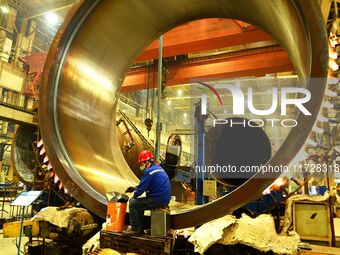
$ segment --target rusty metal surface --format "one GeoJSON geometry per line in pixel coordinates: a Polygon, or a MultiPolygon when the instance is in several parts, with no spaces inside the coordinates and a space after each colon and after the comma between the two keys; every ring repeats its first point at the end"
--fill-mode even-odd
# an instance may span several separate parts
{"type": "MultiPolygon", "coordinates": [[[[279,150],[268,162],[272,165],[287,164],[301,148],[311,129],[321,105],[327,73],[327,38],[321,13],[316,1],[304,0],[297,1],[289,0],[276,1],[268,0],[255,1],[241,0],[162,0],[158,1],[150,0],[139,1],[131,0],[85,0],[73,9],[55,38],[47,58],[40,94],[40,106],[39,111],[41,131],[51,163],[68,190],[86,207],[100,216],[105,216],[106,204],[104,193],[111,190],[122,191],[128,186],[137,184],[138,179],[129,168],[119,148],[114,124],[116,100],[126,72],[142,50],[161,34],[183,23],[197,19],[215,17],[235,18],[256,25],[271,34],[287,51],[297,73],[302,81],[306,80],[302,85],[308,87],[312,94],[312,98],[307,106],[313,116],[298,115],[299,126],[292,130],[279,150]],[[319,78],[308,82],[309,77],[319,78]]],[[[274,175],[267,179],[252,178],[233,192],[213,202],[195,209],[172,212],[171,223],[173,228],[181,228],[202,223],[225,214],[260,196],[262,190],[272,182],[274,175]]]]}

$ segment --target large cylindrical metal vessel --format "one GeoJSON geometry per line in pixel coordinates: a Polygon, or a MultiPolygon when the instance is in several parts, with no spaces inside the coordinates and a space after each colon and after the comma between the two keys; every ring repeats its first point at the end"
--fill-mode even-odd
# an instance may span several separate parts
{"type": "MultiPolygon", "coordinates": [[[[104,217],[106,209],[105,192],[113,190],[121,191],[138,183],[138,179],[128,166],[119,147],[114,126],[117,98],[126,73],[143,49],[162,34],[177,26],[190,21],[206,18],[233,18],[253,24],[271,34],[287,52],[300,79],[300,84],[309,89],[312,95],[311,100],[305,105],[313,115],[307,116],[301,114],[297,115],[298,126],[292,130],[278,151],[268,162],[272,165],[288,164],[303,145],[314,123],[320,108],[326,81],[328,60],[327,37],[320,9],[316,0],[273,0],[252,1],[246,0],[145,0],[141,1],[129,0],[84,0],[79,3],[68,16],[52,44],[44,70],[42,85],[40,89],[40,104],[39,111],[41,131],[49,157],[60,178],[71,193],[85,206],[95,213],[104,217]]],[[[271,183],[273,179],[261,179],[254,176],[233,192],[211,203],[192,210],[172,212],[171,221],[172,228],[181,228],[205,222],[225,214],[260,196],[262,191],[271,183]]]]}

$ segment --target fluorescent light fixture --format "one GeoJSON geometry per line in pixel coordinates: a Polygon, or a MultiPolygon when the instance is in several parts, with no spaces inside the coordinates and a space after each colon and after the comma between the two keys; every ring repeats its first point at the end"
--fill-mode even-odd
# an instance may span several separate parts
{"type": "Polygon", "coordinates": [[[323,134],[324,133],[324,129],[320,128],[316,126],[315,125],[312,129],[313,131],[319,134],[323,134]]]}
{"type": "Polygon", "coordinates": [[[330,42],[330,46],[333,48],[335,48],[338,43],[337,41],[337,37],[335,36],[334,36],[328,41],[330,42]]]}
{"type": "Polygon", "coordinates": [[[328,77],[327,83],[329,84],[327,85],[333,85],[338,83],[339,82],[339,78],[335,77],[328,77]]]}
{"type": "Polygon", "coordinates": [[[318,121],[323,122],[329,122],[329,118],[326,117],[321,115],[318,115],[317,118],[318,121]]]}
{"type": "Polygon", "coordinates": [[[333,109],[334,108],[334,104],[333,104],[328,101],[323,101],[322,106],[322,107],[330,109],[333,109]]]}
{"type": "Polygon", "coordinates": [[[339,68],[338,64],[333,60],[335,59],[329,59],[329,68],[333,71],[337,71],[339,68]]]}
{"type": "Polygon", "coordinates": [[[58,16],[55,13],[51,12],[49,14],[48,12],[45,16],[46,21],[51,25],[55,25],[58,24],[59,20],[58,16]]]}
{"type": "Polygon", "coordinates": [[[318,143],[315,141],[309,138],[309,139],[306,140],[306,142],[309,146],[310,145],[314,147],[318,147],[318,143]]]}
{"type": "Polygon", "coordinates": [[[329,52],[329,57],[332,59],[337,59],[338,58],[338,54],[336,52],[332,51],[329,52]]]}
{"type": "Polygon", "coordinates": [[[337,97],[337,92],[327,89],[325,92],[325,95],[331,97],[337,97]]]}
{"type": "Polygon", "coordinates": [[[291,162],[290,164],[294,166],[295,164],[295,167],[297,163],[298,164],[302,161],[306,160],[308,158],[309,154],[305,151],[304,147],[299,150],[301,151],[299,151],[291,162]]]}

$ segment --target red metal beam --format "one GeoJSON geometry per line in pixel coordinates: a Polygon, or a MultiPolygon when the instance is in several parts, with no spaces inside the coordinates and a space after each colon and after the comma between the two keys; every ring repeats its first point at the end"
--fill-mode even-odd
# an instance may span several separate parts
{"type": "Polygon", "coordinates": [[[47,56],[47,52],[40,52],[26,57],[26,60],[29,67],[29,73],[37,73],[41,71],[43,69],[45,61],[47,56]]]}
{"type": "MultiPolygon", "coordinates": [[[[285,51],[279,47],[267,47],[263,48],[243,51],[241,52],[225,54],[222,56],[211,58],[202,58],[194,60],[189,60],[182,64],[172,65],[168,67],[169,71],[167,85],[169,86],[182,84],[191,82],[198,79],[204,79],[204,81],[228,78],[233,78],[249,76],[262,76],[269,73],[292,71],[293,67],[285,51]]],[[[124,81],[122,91],[126,91],[146,89],[148,83],[150,88],[157,86],[157,68],[155,67],[152,72],[148,71],[147,68],[128,72],[128,73],[124,81]]]]}
{"type": "MultiPolygon", "coordinates": [[[[163,57],[177,56],[178,55],[209,50],[218,49],[227,47],[255,42],[271,40],[272,39],[268,34],[254,26],[237,20],[214,18],[210,18],[186,23],[171,30],[163,35],[163,57]]],[[[47,53],[48,52],[41,52],[27,57],[26,59],[29,66],[29,73],[39,73],[43,68],[47,53]]],[[[156,40],[145,49],[137,59],[137,61],[143,61],[158,58],[158,41],[156,40]]]]}
{"type": "MultiPolygon", "coordinates": [[[[190,22],[171,30],[163,35],[163,56],[167,57],[190,53],[216,49],[262,41],[272,40],[272,37],[265,32],[252,25],[243,22],[226,19],[215,19],[207,19],[190,22]]],[[[145,49],[137,59],[137,61],[143,61],[158,58],[158,40],[156,40],[145,49]]]]}
{"type": "MultiPolygon", "coordinates": [[[[244,22],[228,19],[211,18],[195,21],[184,24],[168,32],[163,35],[163,57],[167,57],[190,53],[223,48],[255,42],[273,40],[268,34],[254,26],[244,22]]],[[[264,52],[260,53],[256,50],[249,51],[241,56],[237,56],[233,55],[226,58],[201,61],[197,63],[185,63],[178,65],[169,67],[168,85],[175,85],[190,82],[191,79],[198,78],[210,78],[215,79],[220,78],[239,77],[253,75],[260,76],[269,73],[292,70],[290,62],[285,53],[281,50],[264,52]]],[[[157,74],[148,75],[146,70],[130,71],[125,79],[122,91],[141,89],[146,88],[147,79],[151,87],[155,87],[157,74]]],[[[29,72],[39,72],[43,67],[47,52],[43,52],[26,58],[30,68],[29,72]]],[[[143,61],[158,58],[158,41],[155,41],[147,47],[137,59],[137,61],[143,61]]]]}

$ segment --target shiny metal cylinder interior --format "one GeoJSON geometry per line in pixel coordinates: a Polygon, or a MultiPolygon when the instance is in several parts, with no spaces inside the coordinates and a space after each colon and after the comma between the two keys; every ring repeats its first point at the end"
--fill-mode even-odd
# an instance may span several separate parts
{"type": "MultiPolygon", "coordinates": [[[[57,34],[47,58],[40,90],[40,102],[39,111],[41,132],[50,161],[67,189],[86,207],[100,216],[104,216],[106,209],[105,192],[114,190],[123,192],[127,186],[138,184],[138,179],[129,168],[119,147],[114,123],[115,119],[115,109],[121,85],[127,72],[134,61],[147,45],[164,33],[177,26],[193,20],[216,17],[238,19],[256,25],[271,34],[287,52],[303,85],[311,91],[313,97],[306,106],[313,116],[298,115],[297,120],[300,124],[292,130],[279,150],[267,163],[273,165],[288,164],[304,143],[314,123],[322,101],[327,73],[328,54],[326,33],[321,13],[317,1],[305,0],[263,0],[259,1],[239,0],[145,0],[141,1],[129,0],[83,0],[73,9],[57,34]]],[[[233,192],[213,202],[192,210],[172,212],[171,222],[172,228],[181,228],[196,225],[226,214],[259,196],[262,190],[272,182],[275,175],[267,179],[253,177],[233,192]]]]}
{"type": "MultiPolygon", "coordinates": [[[[39,129],[37,127],[31,126],[18,125],[13,135],[11,153],[11,164],[15,174],[21,182],[27,185],[34,186],[40,186],[47,180],[49,173],[40,168],[43,163],[44,154],[39,155],[40,150],[37,146],[39,129]],[[41,170],[38,175],[37,170],[41,170]]],[[[131,141],[130,136],[125,135],[127,127],[130,130],[131,126],[118,125],[116,129],[118,141],[119,145],[124,157],[127,162],[130,169],[134,172],[136,176],[140,177],[141,173],[138,162],[136,159],[140,151],[144,149],[143,142],[135,132],[130,131],[133,140],[133,146],[127,150],[126,147],[131,141]]],[[[117,118],[121,117],[118,113],[117,118]]]]}
{"type": "Polygon", "coordinates": [[[18,126],[15,131],[12,141],[11,156],[11,164],[14,170],[14,174],[18,177],[20,181],[27,185],[34,186],[32,185],[38,186],[44,183],[47,178],[47,173],[46,175],[42,173],[40,176],[34,173],[38,170],[42,162],[39,162],[39,157],[36,153],[36,146],[38,134],[38,128],[33,126],[18,126]]]}

